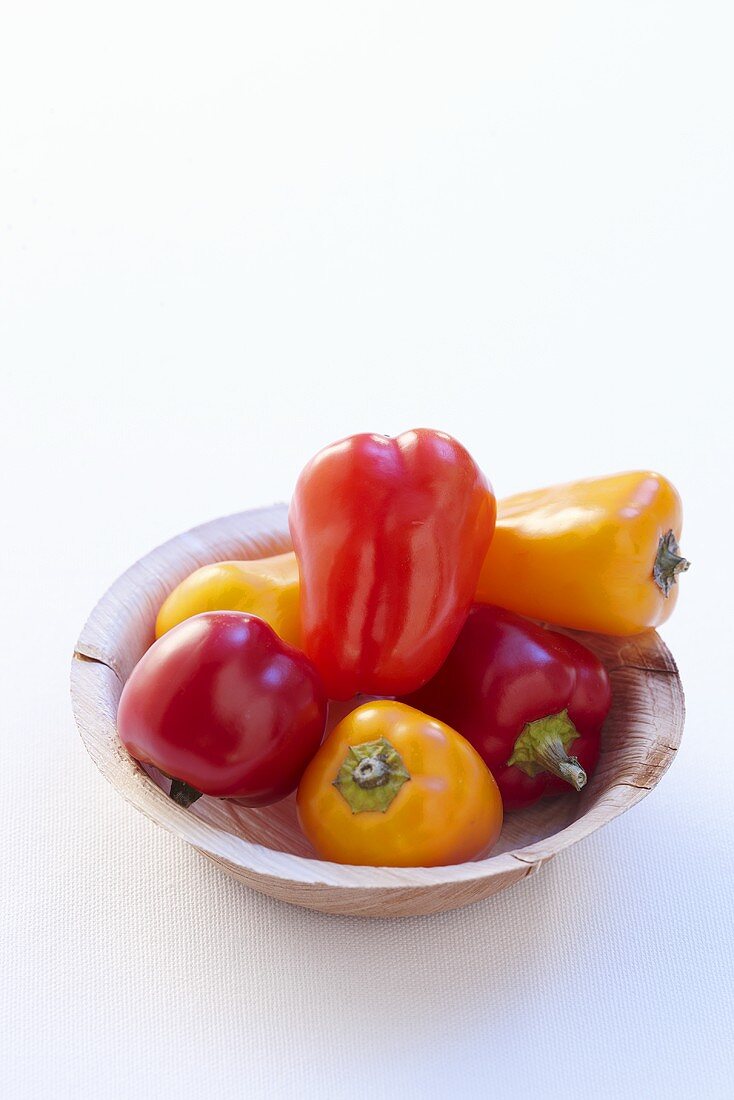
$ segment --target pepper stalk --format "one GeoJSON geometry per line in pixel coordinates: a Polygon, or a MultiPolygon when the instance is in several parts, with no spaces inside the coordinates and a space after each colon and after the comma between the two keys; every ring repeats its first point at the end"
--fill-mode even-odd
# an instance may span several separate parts
{"type": "Polygon", "coordinates": [[[569,746],[579,735],[565,708],[562,712],[541,718],[527,724],[516,741],[512,755],[508,761],[508,765],[516,765],[529,776],[534,777],[544,770],[549,772],[573,786],[579,792],[587,783],[587,776],[577,757],[568,755],[569,746]]]}

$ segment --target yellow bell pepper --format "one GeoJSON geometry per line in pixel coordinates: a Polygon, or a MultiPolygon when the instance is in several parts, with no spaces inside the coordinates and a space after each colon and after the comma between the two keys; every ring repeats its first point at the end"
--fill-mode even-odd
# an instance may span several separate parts
{"type": "Polygon", "coordinates": [[[496,604],[523,615],[570,628],[628,636],[663,623],[671,614],[677,598],[676,577],[690,566],[678,553],[682,522],[682,505],[677,491],[662,475],[647,471],[634,471],[526,492],[499,501],[495,533],[482,569],[476,597],[479,603],[496,604]]]}
{"type": "Polygon", "coordinates": [[[301,647],[298,570],[294,553],[286,553],[268,558],[248,561],[226,561],[205,566],[197,570],[181,582],[169,595],[161,607],[156,622],[156,634],[157,638],[184,620],[202,612],[218,610],[234,610],[252,613],[265,620],[283,640],[297,648],[301,647]]]}

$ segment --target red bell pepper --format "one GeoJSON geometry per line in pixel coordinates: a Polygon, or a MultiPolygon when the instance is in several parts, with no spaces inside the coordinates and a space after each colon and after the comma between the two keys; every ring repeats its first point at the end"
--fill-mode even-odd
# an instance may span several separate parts
{"type": "Polygon", "coordinates": [[[267,623],[253,615],[230,611],[198,614],[174,627],[152,645],[135,667],[122,692],[117,717],[119,737],[134,758],[154,766],[172,779],[171,797],[185,807],[202,794],[234,798],[249,806],[262,806],[283,798],[296,788],[303,771],[320,744],[326,720],[326,697],[315,669],[302,653],[281,640],[267,623]]]}
{"type": "Polygon", "coordinates": [[[456,639],[472,603],[483,559],[492,537],[496,511],[495,498],[488,483],[468,452],[453,438],[441,432],[418,428],[394,438],[369,433],[352,436],[325,448],[311,460],[300,475],[290,508],[290,528],[299,568],[301,620],[305,650],[320,672],[330,698],[345,699],[359,692],[380,695],[395,695],[416,689],[438,670],[456,639]]]}
{"type": "Polygon", "coordinates": [[[544,628],[498,607],[475,605],[448,658],[437,675],[419,691],[407,697],[405,702],[443,721],[461,733],[480,753],[499,785],[506,811],[525,807],[547,795],[559,795],[574,786],[579,791],[598,762],[601,727],[612,703],[608,675],[596,656],[578,642],[562,634],[544,628]]]}

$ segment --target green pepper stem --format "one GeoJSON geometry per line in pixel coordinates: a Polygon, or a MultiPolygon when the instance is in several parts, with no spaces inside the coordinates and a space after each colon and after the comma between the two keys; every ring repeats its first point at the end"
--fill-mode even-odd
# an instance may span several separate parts
{"type": "Polygon", "coordinates": [[[352,772],[352,779],[363,791],[383,786],[389,782],[391,775],[390,767],[380,755],[364,757],[355,767],[352,772]]]}
{"type": "Polygon", "coordinates": [[[560,739],[547,741],[541,748],[536,748],[536,757],[546,770],[567,782],[578,792],[586,785],[587,779],[586,773],[576,757],[568,756],[560,739]]]}
{"type": "Polygon", "coordinates": [[[536,720],[527,724],[516,741],[508,765],[516,765],[529,776],[534,777],[544,771],[549,772],[573,786],[579,792],[587,783],[587,776],[577,757],[569,755],[568,750],[571,744],[579,735],[566,710],[536,720]]]}
{"type": "Polygon", "coordinates": [[[653,568],[653,579],[666,598],[668,598],[678,575],[688,570],[691,563],[679,554],[679,545],[672,529],[660,538],[653,568]]]}
{"type": "Polygon", "coordinates": [[[376,740],[349,747],[346,755],[334,780],[333,784],[348,804],[353,813],[372,812],[386,812],[404,783],[411,779],[399,754],[392,744],[384,738],[376,740]]]}

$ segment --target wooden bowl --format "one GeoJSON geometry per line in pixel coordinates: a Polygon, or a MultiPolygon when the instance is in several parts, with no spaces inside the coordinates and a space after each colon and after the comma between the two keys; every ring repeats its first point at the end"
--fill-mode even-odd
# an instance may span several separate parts
{"type": "Polygon", "coordinates": [[[81,737],[100,771],[124,796],[151,819],[182,838],[241,882],[283,901],[331,913],[381,917],[426,914],[462,906],[492,895],[533,873],[557,853],[633,806],[657,784],[679,747],[684,721],[684,699],[676,666],[666,646],[653,630],[632,638],[576,635],[602,658],[611,676],[614,696],[613,708],[605,726],[601,757],[597,770],[581,794],[572,793],[507,816],[499,843],[490,857],[456,866],[433,868],[378,868],[337,865],[319,860],[298,828],[293,797],[269,808],[246,810],[230,802],[203,797],[186,811],[167,798],[167,781],[152,769],[145,771],[123,748],[116,734],[116,712],[121,689],[135,664],[152,642],[156,612],[168,592],[194,569],[211,561],[266,556],[291,549],[285,504],[218,519],[178,536],[133,565],[100,600],[81,633],[72,662],[72,702],[81,737]]]}

